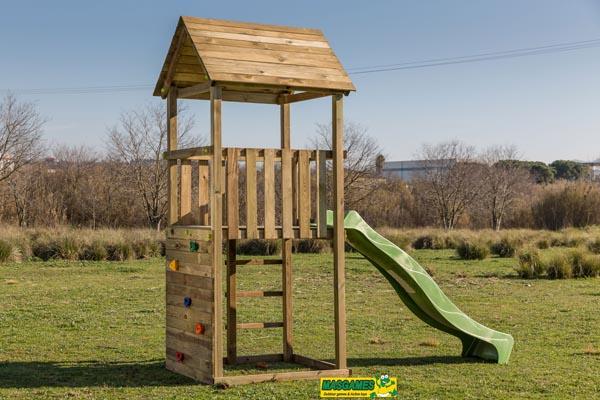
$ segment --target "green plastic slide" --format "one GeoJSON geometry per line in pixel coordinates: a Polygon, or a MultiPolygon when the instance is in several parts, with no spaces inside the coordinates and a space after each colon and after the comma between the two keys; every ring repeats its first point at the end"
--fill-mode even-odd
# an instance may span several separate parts
{"type": "MultiPolygon", "coordinates": [[[[344,223],[346,234],[346,241],[356,250],[369,260],[391,284],[406,306],[419,318],[431,326],[459,338],[462,343],[462,357],[475,357],[503,364],[508,363],[514,341],[511,335],[493,330],[473,320],[459,309],[443,292],[428,273],[411,257],[401,249],[379,234],[368,225],[356,211],[350,211],[345,215],[344,223]]],[[[333,213],[328,211],[328,225],[333,225],[333,213]]]]}

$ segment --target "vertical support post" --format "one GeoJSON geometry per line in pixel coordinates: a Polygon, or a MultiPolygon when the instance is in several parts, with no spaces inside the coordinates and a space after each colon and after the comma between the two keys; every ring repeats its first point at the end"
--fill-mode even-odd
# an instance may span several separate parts
{"type": "MultiPolygon", "coordinates": [[[[168,178],[169,182],[168,187],[168,225],[174,225],[178,220],[178,183],[177,160],[168,160],[168,178]]],[[[167,101],[167,129],[168,143],[167,147],[168,151],[173,151],[177,149],[177,141],[178,137],[177,126],[177,87],[172,86],[168,92],[167,101]]]]}
{"type": "MultiPolygon", "coordinates": [[[[293,358],[293,324],[292,301],[292,239],[283,237],[282,242],[282,283],[283,329],[283,353],[284,361],[291,361],[293,358]]],[[[289,151],[291,148],[290,125],[290,103],[280,105],[281,146],[281,148],[289,151]]],[[[285,182],[290,178],[282,176],[282,193],[286,191],[285,182]]],[[[286,211],[290,213],[294,212],[286,207],[286,211]]],[[[291,217],[283,215],[282,220],[291,217]]]]}
{"type": "Polygon", "coordinates": [[[222,235],[223,201],[222,194],[223,176],[221,118],[222,88],[213,85],[210,89],[211,117],[211,144],[213,148],[210,185],[211,186],[210,195],[212,234],[213,240],[212,244],[213,266],[213,307],[212,324],[213,328],[212,349],[213,378],[223,377],[222,314],[222,271],[223,267],[222,252],[222,235]]]}
{"type": "Polygon", "coordinates": [[[200,217],[199,225],[209,225],[209,186],[208,188],[209,180],[209,164],[207,160],[200,160],[198,169],[199,179],[198,187],[199,189],[198,197],[200,217]]]}
{"type": "Polygon", "coordinates": [[[237,362],[237,298],[236,269],[236,240],[231,238],[228,242],[227,271],[227,362],[230,366],[237,362]]]}
{"type": "Polygon", "coordinates": [[[332,100],[332,123],[333,179],[334,212],[333,231],[334,271],[334,298],[335,332],[335,351],[336,357],[335,364],[338,369],[347,369],[346,336],[345,293],[345,262],[344,243],[345,239],[344,224],[344,168],[343,145],[343,95],[333,95],[332,100]]]}

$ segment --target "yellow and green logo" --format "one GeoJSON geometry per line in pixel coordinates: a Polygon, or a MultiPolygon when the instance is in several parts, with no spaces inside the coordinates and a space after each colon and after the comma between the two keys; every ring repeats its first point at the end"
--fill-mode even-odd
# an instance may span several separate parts
{"type": "Polygon", "coordinates": [[[391,377],[386,373],[376,377],[356,377],[334,378],[320,378],[320,397],[323,398],[393,398],[398,396],[397,385],[397,378],[391,377]]]}

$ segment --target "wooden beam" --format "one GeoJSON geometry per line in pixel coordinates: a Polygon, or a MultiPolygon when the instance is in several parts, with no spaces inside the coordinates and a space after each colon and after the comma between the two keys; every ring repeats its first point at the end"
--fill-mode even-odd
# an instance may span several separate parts
{"type": "Polygon", "coordinates": [[[198,188],[199,221],[200,225],[209,226],[209,219],[209,165],[207,160],[200,160],[198,168],[199,179],[198,188]]]}
{"type": "Polygon", "coordinates": [[[317,379],[323,377],[345,377],[350,375],[350,370],[346,369],[335,369],[331,370],[305,371],[282,372],[276,373],[249,375],[243,375],[214,378],[214,384],[229,387],[246,384],[265,382],[274,382],[296,380],[300,380],[317,379]]]}
{"type": "MultiPolygon", "coordinates": [[[[237,325],[237,329],[263,329],[276,328],[283,327],[283,322],[253,322],[249,323],[238,323],[237,325]]],[[[230,327],[227,328],[230,329],[230,327]]]]}
{"type": "Polygon", "coordinates": [[[283,260],[279,259],[239,259],[237,260],[236,261],[236,265],[281,265],[283,260]]]}
{"type": "Polygon", "coordinates": [[[331,93],[311,92],[300,92],[302,93],[290,94],[284,94],[279,96],[279,100],[280,104],[288,104],[308,100],[325,97],[331,95],[331,93]]]}
{"type": "Polygon", "coordinates": [[[228,236],[229,239],[237,239],[239,235],[239,202],[238,187],[239,167],[238,162],[237,149],[233,148],[227,148],[227,193],[226,197],[227,203],[227,214],[228,236]]]}
{"type": "Polygon", "coordinates": [[[283,296],[283,292],[281,291],[271,290],[273,291],[238,291],[237,293],[237,297],[279,297],[283,296]]]}
{"type": "MultiPolygon", "coordinates": [[[[182,149],[171,151],[167,151],[163,153],[163,158],[169,160],[187,159],[194,160],[212,160],[213,150],[212,146],[203,146],[199,147],[182,149]]],[[[243,161],[247,160],[247,153],[253,151],[255,154],[257,161],[264,161],[265,151],[269,151],[273,152],[273,161],[281,160],[283,149],[246,148],[235,148],[239,151],[238,158],[239,161],[243,161]]],[[[316,161],[319,150],[302,150],[309,152],[311,161],[316,161]]],[[[333,157],[333,151],[324,151],[326,159],[331,160],[333,157]]],[[[222,150],[222,156],[223,158],[227,156],[227,147],[222,150]]],[[[344,151],[344,159],[346,156],[348,152],[344,151]]],[[[294,153],[300,150],[292,150],[294,153]]]]}
{"type": "Polygon", "coordinates": [[[218,87],[211,87],[210,91],[211,97],[211,144],[214,150],[212,156],[211,175],[210,184],[212,237],[213,275],[213,309],[212,324],[213,328],[212,349],[212,356],[213,374],[214,378],[223,377],[222,315],[222,287],[221,283],[222,279],[222,239],[223,235],[222,228],[222,185],[223,181],[222,150],[221,117],[221,89],[218,87]]]}
{"type": "Polygon", "coordinates": [[[307,357],[302,355],[294,354],[293,358],[293,362],[312,368],[322,370],[328,370],[336,368],[335,364],[328,362],[307,357]]]}
{"type": "Polygon", "coordinates": [[[256,151],[253,149],[247,149],[246,152],[246,223],[247,239],[254,239],[258,238],[257,221],[257,186],[256,151]]]}
{"type": "Polygon", "coordinates": [[[190,160],[181,160],[180,171],[179,210],[179,219],[181,224],[189,224],[193,223],[192,216],[192,169],[190,160]]]}
{"type": "MultiPolygon", "coordinates": [[[[170,160],[168,164],[168,177],[169,181],[168,188],[168,225],[174,225],[178,220],[178,169],[177,160],[170,160]]],[[[177,122],[177,113],[178,109],[177,102],[177,87],[172,87],[167,98],[167,116],[168,144],[167,148],[169,152],[177,150],[178,131],[177,122]]]]}
{"type": "Polygon", "coordinates": [[[345,245],[344,218],[344,168],[343,145],[344,136],[343,113],[343,95],[333,95],[332,100],[332,124],[333,178],[334,216],[333,231],[334,271],[334,306],[335,342],[336,368],[345,369],[347,365],[346,340],[345,284],[345,256],[344,249],[345,245]]]}
{"type": "MultiPolygon", "coordinates": [[[[238,356],[234,364],[247,364],[261,362],[279,362],[283,361],[283,354],[264,354],[262,355],[254,355],[238,356]]],[[[226,359],[223,361],[227,361],[226,359]]]]}
{"type": "MultiPolygon", "coordinates": [[[[171,86],[171,82],[172,82],[175,71],[175,66],[176,66],[183,43],[186,36],[186,31],[184,26],[180,25],[180,29],[179,36],[177,40],[176,46],[170,60],[168,68],[165,76],[165,80],[161,89],[161,95],[163,99],[169,94],[175,86],[171,86]]],[[[175,98],[177,97],[177,93],[175,91],[175,98]]]]}
{"type": "Polygon", "coordinates": [[[201,94],[207,93],[210,91],[210,87],[214,84],[210,81],[206,81],[208,82],[203,82],[195,85],[179,89],[178,93],[178,97],[183,99],[192,97],[197,96],[201,94]]]}
{"type": "Polygon", "coordinates": [[[236,328],[237,324],[237,296],[236,273],[236,240],[228,240],[227,274],[227,327],[227,356],[228,364],[235,364],[237,357],[237,332],[236,328]]]}
{"type": "Polygon", "coordinates": [[[264,235],[265,239],[276,239],[275,222],[275,190],[274,186],[275,182],[274,175],[274,151],[271,149],[265,149],[264,156],[264,165],[263,169],[264,177],[264,235]]]}
{"type": "Polygon", "coordinates": [[[284,152],[291,154],[291,130],[290,107],[289,103],[280,105],[280,139],[282,151],[282,167],[281,171],[282,177],[282,235],[284,238],[282,241],[282,303],[283,325],[283,355],[284,361],[289,362],[293,356],[293,332],[292,285],[292,241],[293,231],[286,237],[286,228],[292,231],[293,201],[292,182],[288,174],[292,172],[289,156],[285,158],[286,164],[284,166],[284,152]]]}

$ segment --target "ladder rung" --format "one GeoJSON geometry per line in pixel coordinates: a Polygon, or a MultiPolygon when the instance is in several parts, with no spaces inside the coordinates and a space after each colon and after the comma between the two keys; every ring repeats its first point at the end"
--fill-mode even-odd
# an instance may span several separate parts
{"type": "Polygon", "coordinates": [[[283,322],[256,322],[252,323],[241,323],[237,324],[237,329],[253,329],[274,328],[283,327],[283,322]]]}
{"type": "Polygon", "coordinates": [[[236,291],[237,297],[279,297],[283,296],[283,292],[274,290],[272,291],[236,291]]]}
{"type": "MultiPolygon", "coordinates": [[[[236,261],[236,265],[280,265],[284,262],[283,261],[282,259],[237,259],[236,261]]],[[[227,264],[227,260],[224,260],[224,263],[227,264]]]]}

